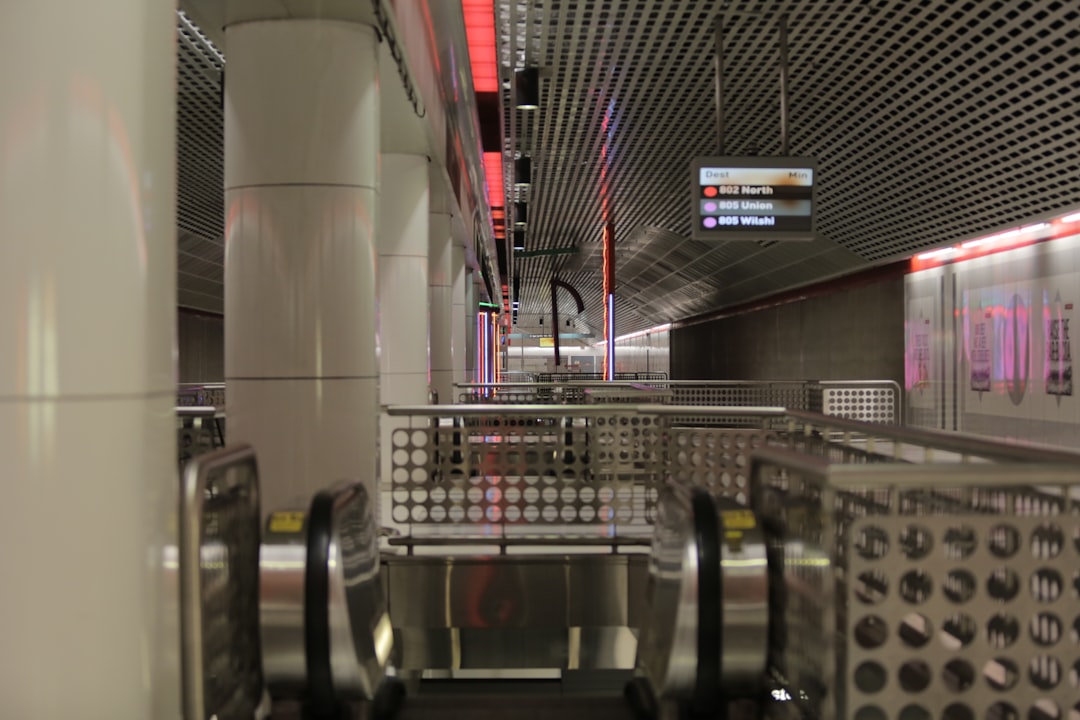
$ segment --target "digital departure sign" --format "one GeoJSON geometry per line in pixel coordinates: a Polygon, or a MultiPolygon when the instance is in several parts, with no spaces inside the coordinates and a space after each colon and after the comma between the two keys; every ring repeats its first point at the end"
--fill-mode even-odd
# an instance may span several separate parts
{"type": "Polygon", "coordinates": [[[814,240],[814,185],[816,178],[816,163],[813,159],[790,157],[707,157],[696,159],[692,165],[692,240],[814,240]]]}

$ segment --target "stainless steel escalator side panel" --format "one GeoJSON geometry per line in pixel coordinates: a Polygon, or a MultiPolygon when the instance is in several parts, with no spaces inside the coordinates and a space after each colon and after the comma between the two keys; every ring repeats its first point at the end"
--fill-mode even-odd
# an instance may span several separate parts
{"type": "Polygon", "coordinates": [[[698,551],[694,530],[693,513],[688,495],[670,486],[660,500],[649,565],[648,618],[640,629],[637,664],[658,697],[666,699],[686,699],[694,692],[697,671],[698,603],[698,551]]]}
{"type": "Polygon", "coordinates": [[[764,534],[753,511],[727,498],[715,498],[721,534],[721,609],[721,675],[719,683],[729,697],[752,695],[762,686],[768,660],[769,628],[770,617],[768,564],[764,534]]]}
{"type": "Polygon", "coordinates": [[[350,485],[347,490],[339,491],[335,500],[329,555],[328,580],[328,617],[330,636],[330,660],[335,691],[347,697],[373,698],[387,671],[393,644],[393,635],[380,573],[380,555],[378,547],[378,532],[373,503],[362,485],[350,485]]]}
{"type": "Polygon", "coordinates": [[[582,555],[431,557],[388,556],[384,561],[389,581],[389,602],[395,637],[394,667],[407,671],[516,668],[553,669],[632,669],[643,605],[633,596],[645,593],[645,557],[638,555],[582,555]]]}
{"type": "Polygon", "coordinates": [[[298,697],[304,688],[306,680],[304,645],[304,575],[306,563],[306,528],[304,522],[306,513],[302,511],[283,511],[270,514],[260,553],[260,620],[262,635],[263,665],[267,683],[275,697],[298,697]]]}

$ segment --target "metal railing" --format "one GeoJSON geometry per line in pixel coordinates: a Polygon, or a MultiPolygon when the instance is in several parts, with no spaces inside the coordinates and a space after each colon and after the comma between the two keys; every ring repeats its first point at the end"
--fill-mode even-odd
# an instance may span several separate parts
{"type": "Polygon", "coordinates": [[[182,383],[177,385],[177,406],[198,406],[202,407],[211,406],[223,410],[225,406],[225,383],[182,383]]]}
{"type": "Polygon", "coordinates": [[[588,402],[638,404],[645,403],[708,407],[713,406],[777,406],[872,422],[902,424],[902,392],[898,383],[888,380],[816,381],[724,381],[668,380],[664,377],[645,377],[605,382],[598,378],[567,375],[556,381],[542,376],[541,381],[533,383],[508,382],[493,384],[466,383],[457,385],[459,402],[493,404],[580,404],[588,402]]]}
{"type": "Polygon", "coordinates": [[[185,720],[204,720],[210,717],[256,717],[269,710],[262,669],[259,617],[259,504],[258,471],[253,450],[246,446],[236,446],[201,455],[188,462],[181,476],[178,565],[180,574],[183,712],[185,720]]]}
{"type": "Polygon", "coordinates": [[[181,468],[190,460],[197,456],[225,446],[225,422],[224,413],[215,407],[205,406],[180,406],[175,409],[177,424],[177,445],[178,461],[181,468]]]}
{"type": "Polygon", "coordinates": [[[751,484],[750,467],[753,454],[765,448],[785,448],[835,464],[937,464],[1044,463],[1075,461],[1076,454],[892,425],[863,422],[777,407],[714,407],[616,404],[570,405],[466,405],[399,407],[389,409],[391,476],[385,488],[390,497],[390,524],[412,539],[397,542],[408,545],[418,537],[475,537],[501,545],[497,538],[553,536],[587,538],[640,537],[650,532],[658,490],[667,480],[705,488],[713,494],[749,504],[751,484]]]}
{"type": "MultiPolygon", "coordinates": [[[[905,708],[903,713],[928,717],[1007,717],[1002,702],[1031,718],[1075,707],[1076,690],[1065,674],[1076,671],[1077,651],[1066,639],[1068,622],[1080,633],[1074,617],[1080,555],[1080,456],[929,433],[903,431],[889,434],[889,442],[949,451],[954,462],[898,462],[856,465],[841,464],[786,448],[765,448],[753,453],[751,477],[755,509],[765,524],[772,544],[773,582],[785,592],[783,636],[773,637],[770,662],[777,682],[792,699],[792,714],[825,718],[860,718],[883,708],[905,708]]],[[[853,435],[866,430],[843,423],[843,430],[853,435]]]]}
{"type": "Polygon", "coordinates": [[[624,405],[559,406],[555,405],[454,405],[389,408],[391,473],[392,521],[411,535],[472,535],[486,538],[544,536],[608,538],[622,536],[647,536],[651,531],[651,515],[663,476],[660,448],[662,430],[657,415],[624,405]]]}

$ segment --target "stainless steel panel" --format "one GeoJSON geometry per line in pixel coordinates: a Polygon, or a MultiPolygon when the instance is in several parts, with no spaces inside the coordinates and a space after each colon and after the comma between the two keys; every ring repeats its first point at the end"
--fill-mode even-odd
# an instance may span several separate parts
{"type": "Polygon", "coordinates": [[[652,554],[649,563],[650,580],[649,609],[646,622],[641,626],[637,663],[656,694],[661,698],[685,699],[692,693],[696,682],[699,602],[698,597],[698,550],[693,529],[694,523],[689,497],[684,493],[672,489],[665,492],[659,507],[652,554]]]}
{"type": "Polygon", "coordinates": [[[199,456],[188,463],[181,478],[179,517],[179,554],[182,633],[183,716],[188,720],[204,720],[209,717],[253,717],[265,702],[258,621],[259,527],[258,471],[253,450],[246,446],[235,446],[199,456]]]}
{"type": "Polygon", "coordinates": [[[644,618],[630,613],[630,596],[646,591],[646,559],[642,556],[561,555],[557,556],[507,556],[456,558],[390,557],[384,561],[389,580],[390,614],[393,620],[396,642],[395,665],[404,670],[455,668],[631,668],[636,647],[636,630],[644,618]]]}
{"type": "Polygon", "coordinates": [[[599,670],[633,670],[637,641],[634,631],[627,627],[550,627],[546,628],[472,628],[436,629],[406,628],[394,630],[395,653],[394,664],[399,671],[407,672],[440,669],[471,670],[480,671],[506,669],[599,670]]]}
{"type": "Polygon", "coordinates": [[[352,695],[371,700],[382,681],[389,663],[393,642],[392,629],[380,575],[380,560],[374,508],[364,487],[357,484],[339,487],[335,495],[329,552],[328,602],[331,664],[335,691],[346,696],[352,695]]]}
{"type": "Polygon", "coordinates": [[[729,696],[754,696],[760,687],[766,670],[770,619],[769,594],[769,572],[764,534],[753,512],[732,500],[720,498],[716,502],[720,522],[721,626],[721,672],[720,685],[729,696]]]}
{"type": "Polygon", "coordinates": [[[269,515],[260,554],[260,621],[262,636],[263,664],[267,684],[275,697],[294,697],[302,692],[306,679],[306,668],[304,650],[304,578],[306,563],[306,511],[277,511],[269,515]]]}

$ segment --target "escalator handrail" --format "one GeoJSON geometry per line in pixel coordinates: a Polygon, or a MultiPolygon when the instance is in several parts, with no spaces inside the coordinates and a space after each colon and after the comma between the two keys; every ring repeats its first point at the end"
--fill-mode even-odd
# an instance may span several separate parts
{"type": "MultiPolygon", "coordinates": [[[[259,522],[259,495],[258,468],[254,451],[250,446],[241,444],[210,452],[191,459],[185,466],[181,475],[178,533],[178,557],[181,612],[181,672],[183,717],[187,720],[202,720],[205,716],[206,681],[203,644],[204,621],[202,602],[202,550],[204,510],[208,489],[212,476],[231,467],[248,467],[250,482],[247,488],[247,511],[257,529],[259,522]]],[[[253,638],[253,647],[259,648],[259,638],[253,638]]],[[[257,706],[261,699],[252,699],[257,706]]],[[[257,613],[258,601],[256,596],[255,609],[257,613]]],[[[261,666],[259,672],[262,685],[261,666]]]]}
{"type": "Polygon", "coordinates": [[[692,703],[695,713],[706,715],[715,712],[718,695],[717,686],[721,668],[721,631],[720,612],[722,596],[720,564],[720,532],[717,511],[712,497],[703,488],[695,488],[691,496],[694,532],[698,557],[698,599],[697,664],[692,703]]]}
{"type": "Polygon", "coordinates": [[[334,510],[339,498],[356,491],[350,488],[335,491],[327,489],[317,492],[312,500],[308,515],[307,542],[304,579],[304,644],[307,684],[307,697],[312,713],[317,717],[330,716],[337,705],[332,668],[329,611],[329,563],[334,524],[334,510]]]}
{"type": "MultiPolygon", "coordinates": [[[[374,527],[373,510],[366,490],[359,482],[343,481],[331,487],[317,492],[312,499],[307,518],[307,539],[303,590],[304,644],[308,710],[313,717],[337,716],[341,704],[358,691],[372,700],[383,678],[387,658],[380,656],[379,648],[356,644],[356,631],[369,632],[363,623],[372,619],[363,616],[368,608],[380,614],[381,622],[388,622],[384,607],[385,599],[376,600],[375,608],[353,607],[354,600],[340,593],[359,591],[361,586],[345,588],[357,579],[348,577],[349,567],[356,556],[345,557],[345,547],[355,547],[356,536],[345,537],[342,532],[358,501],[365,524],[374,527]],[[361,678],[359,687],[352,687],[353,671],[337,664],[344,656],[338,643],[351,643],[347,654],[372,652],[380,667],[378,678],[364,675],[374,669],[357,665],[361,678]],[[335,619],[335,612],[343,612],[345,616],[335,619]],[[365,676],[370,680],[371,687],[365,687],[365,676]],[[343,635],[342,621],[348,624],[343,635]],[[346,576],[339,577],[337,572],[345,572],[346,576]],[[358,611],[362,617],[352,617],[358,611]]],[[[374,574],[362,583],[378,585],[378,551],[376,538],[367,538],[363,544],[371,553],[364,556],[374,564],[374,574]]],[[[370,638],[373,645],[379,646],[377,638],[370,638]]]]}

